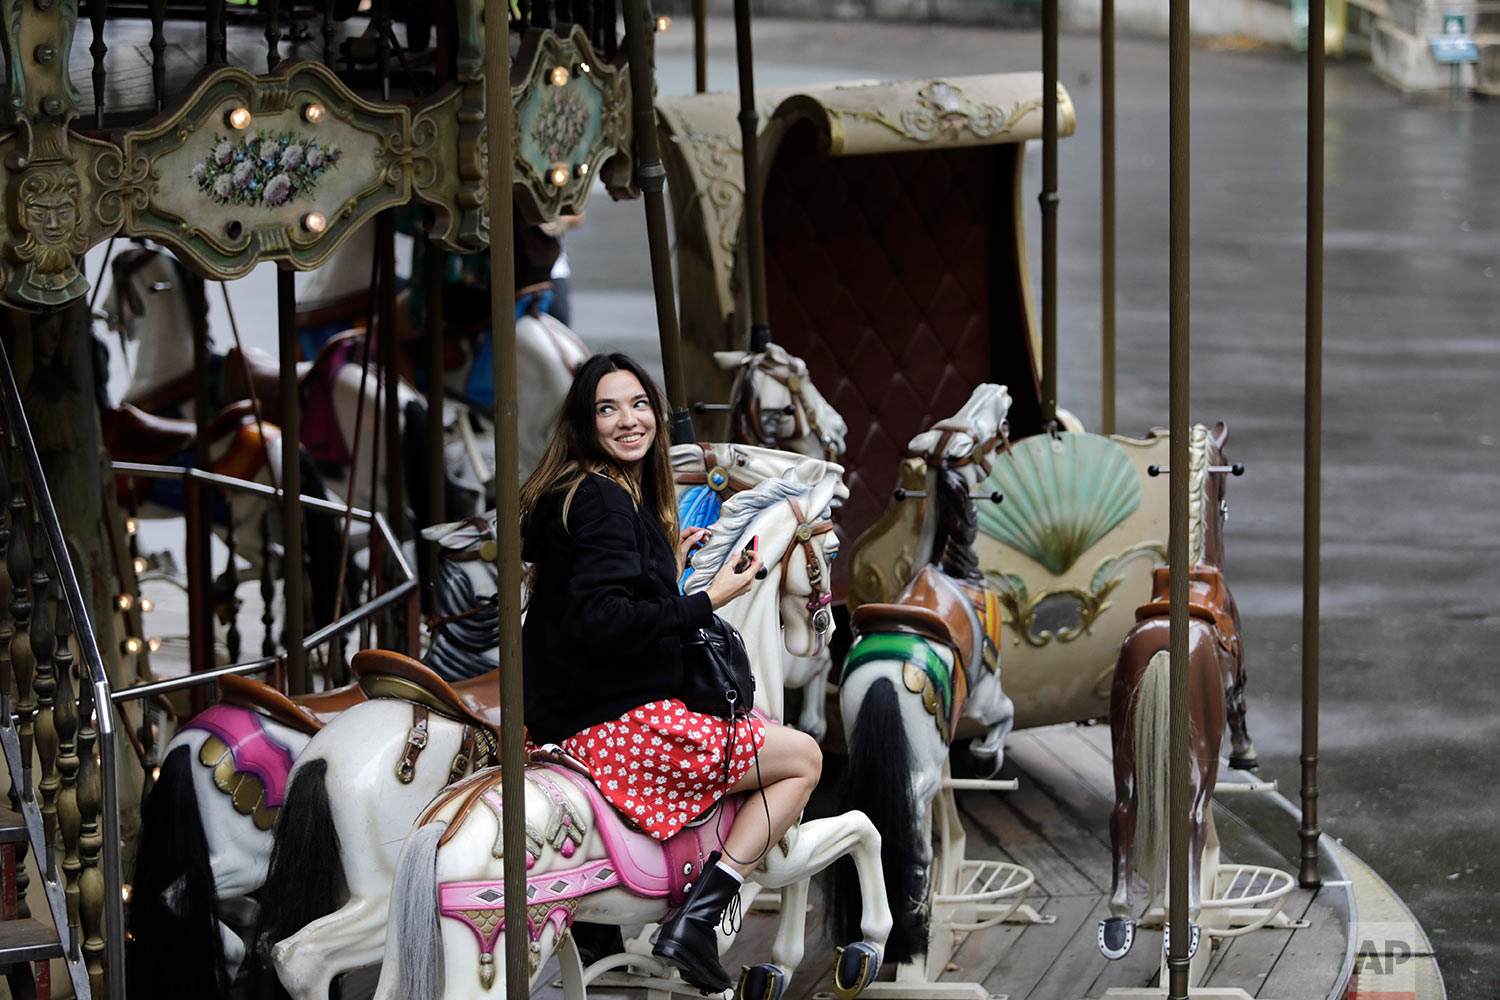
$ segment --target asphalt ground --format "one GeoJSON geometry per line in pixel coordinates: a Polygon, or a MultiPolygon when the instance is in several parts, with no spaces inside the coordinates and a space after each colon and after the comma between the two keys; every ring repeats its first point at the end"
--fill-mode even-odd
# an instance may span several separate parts
{"type": "MultiPolygon", "coordinates": [[[[1500,814],[1489,784],[1500,720],[1500,609],[1500,236],[1500,107],[1480,103],[1451,109],[1442,98],[1403,98],[1377,82],[1366,62],[1333,63],[1327,75],[1320,761],[1318,776],[1321,827],[1371,863],[1411,906],[1429,933],[1454,1000],[1491,1000],[1500,963],[1496,934],[1500,814]]],[[[1242,609],[1250,675],[1251,726],[1266,774],[1295,802],[1300,782],[1306,100],[1305,59],[1287,51],[1223,51],[1205,42],[1191,56],[1192,412],[1195,421],[1229,423],[1229,455],[1250,470],[1231,484],[1226,573],[1242,609]]],[[[1168,421],[1168,67],[1164,42],[1129,38],[1118,43],[1118,428],[1131,434],[1168,421]]],[[[762,86],[856,78],[918,78],[1041,68],[1038,34],[949,27],[766,21],[755,30],[757,83],[762,86]]],[[[1078,132],[1062,142],[1059,227],[1060,400],[1094,430],[1099,424],[1100,289],[1098,42],[1093,35],[1070,34],[1060,41],[1061,78],[1078,109],[1078,132]]],[[[598,195],[567,245],[576,288],[575,327],[587,343],[656,353],[642,207],[598,195]]],[[[691,90],[691,28],[684,19],[658,43],[661,93],[691,90]]],[[[735,87],[732,24],[713,20],[709,30],[711,87],[735,87]]],[[[1039,143],[1028,152],[1025,200],[1034,281],[1039,274],[1039,143]]]]}

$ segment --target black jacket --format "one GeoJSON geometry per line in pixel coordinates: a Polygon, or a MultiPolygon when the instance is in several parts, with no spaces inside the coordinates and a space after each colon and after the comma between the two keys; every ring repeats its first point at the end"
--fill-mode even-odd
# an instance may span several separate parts
{"type": "Polygon", "coordinates": [[[674,549],[651,514],[637,510],[625,488],[603,476],[589,474],[577,489],[564,527],[561,491],[542,498],[523,530],[523,559],[538,566],[523,631],[526,726],[534,743],[558,742],[648,702],[679,696],[682,688],[681,636],[712,621],[712,605],[706,593],[679,594],[674,549]]]}

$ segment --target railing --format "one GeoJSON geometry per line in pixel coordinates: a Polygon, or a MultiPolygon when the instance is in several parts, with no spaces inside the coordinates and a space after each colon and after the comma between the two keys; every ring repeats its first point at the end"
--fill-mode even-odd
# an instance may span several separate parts
{"type": "Polygon", "coordinates": [[[112,703],[109,679],[47,485],[4,345],[0,343],[0,395],[3,399],[5,488],[10,501],[0,521],[0,735],[12,781],[12,794],[25,818],[54,923],[65,948],[65,960],[76,997],[124,997],[124,930],[116,721],[113,711],[95,711],[112,703]],[[74,696],[74,643],[78,651],[79,692],[74,696]],[[33,752],[42,773],[33,784],[33,752]],[[9,703],[12,677],[18,694],[15,704],[9,703]],[[64,854],[59,866],[56,847],[60,839],[64,854]]]}
{"type": "MultiPolygon", "coordinates": [[[[390,559],[401,579],[391,587],[305,637],[301,644],[304,650],[310,652],[404,600],[415,602],[419,582],[384,516],[380,513],[302,494],[299,499],[304,508],[313,508],[351,517],[369,525],[377,532],[383,551],[390,559]]],[[[115,462],[112,467],[117,474],[146,478],[181,478],[186,496],[190,483],[199,482],[241,492],[257,494],[277,503],[284,493],[278,488],[197,469],[129,462],[115,462]]],[[[181,677],[132,686],[113,692],[112,699],[117,704],[207,684],[229,674],[250,675],[266,671],[281,662],[281,656],[264,656],[209,670],[200,671],[181,677]]],[[[413,620],[418,610],[412,606],[408,611],[408,620],[413,620]]]]}

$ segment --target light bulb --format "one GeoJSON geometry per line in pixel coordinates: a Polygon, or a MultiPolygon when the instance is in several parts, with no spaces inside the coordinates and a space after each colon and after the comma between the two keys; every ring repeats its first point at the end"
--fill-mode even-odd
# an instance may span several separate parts
{"type": "Polygon", "coordinates": [[[252,120],[251,113],[245,107],[236,107],[229,111],[225,119],[227,124],[233,129],[242,131],[248,128],[252,120]]]}

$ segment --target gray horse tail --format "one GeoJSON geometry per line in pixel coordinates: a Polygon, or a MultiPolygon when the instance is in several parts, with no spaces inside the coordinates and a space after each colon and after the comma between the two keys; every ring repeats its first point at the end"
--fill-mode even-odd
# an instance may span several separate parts
{"type": "Polygon", "coordinates": [[[443,954],[439,923],[436,865],[438,844],[448,824],[438,820],[420,827],[409,836],[400,855],[392,889],[387,957],[397,956],[398,996],[406,1000],[438,1000],[442,990],[443,954]]]}
{"type": "Polygon", "coordinates": [[[1134,756],[1136,775],[1137,819],[1135,845],[1136,870],[1148,880],[1153,898],[1162,884],[1163,860],[1167,845],[1169,808],[1167,775],[1170,721],[1170,652],[1161,649],[1152,656],[1141,679],[1133,708],[1134,756]]]}

